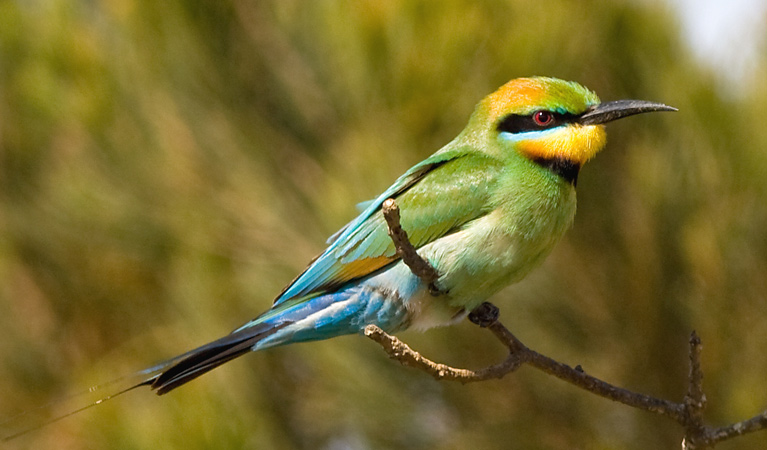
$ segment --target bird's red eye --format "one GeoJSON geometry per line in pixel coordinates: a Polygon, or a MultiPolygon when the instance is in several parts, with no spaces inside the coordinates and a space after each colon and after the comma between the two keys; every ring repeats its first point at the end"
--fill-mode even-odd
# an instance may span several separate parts
{"type": "Polygon", "coordinates": [[[546,126],[552,123],[554,118],[551,112],[545,111],[538,111],[533,114],[533,119],[537,126],[546,126]]]}

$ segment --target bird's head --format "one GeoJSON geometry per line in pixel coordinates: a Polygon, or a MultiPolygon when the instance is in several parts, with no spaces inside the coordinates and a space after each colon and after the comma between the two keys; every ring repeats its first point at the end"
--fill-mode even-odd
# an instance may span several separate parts
{"type": "Polygon", "coordinates": [[[574,183],[581,166],[603,148],[606,142],[605,123],[632,115],[655,111],[673,111],[677,109],[658,103],[635,100],[623,100],[601,103],[596,94],[579,84],[553,78],[533,77],[512,80],[481,101],[471,121],[483,124],[482,128],[504,148],[511,148],[528,159],[551,169],[574,183]]]}

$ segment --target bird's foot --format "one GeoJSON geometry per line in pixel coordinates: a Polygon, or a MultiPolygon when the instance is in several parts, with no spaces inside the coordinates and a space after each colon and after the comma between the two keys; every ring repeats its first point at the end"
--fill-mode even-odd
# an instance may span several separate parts
{"type": "Polygon", "coordinates": [[[499,308],[488,302],[484,302],[468,314],[468,317],[471,322],[478,325],[483,328],[487,327],[496,322],[499,317],[499,308]]]}

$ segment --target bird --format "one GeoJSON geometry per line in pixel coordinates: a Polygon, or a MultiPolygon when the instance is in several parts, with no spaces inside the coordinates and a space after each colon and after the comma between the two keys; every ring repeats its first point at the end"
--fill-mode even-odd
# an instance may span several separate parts
{"type": "Polygon", "coordinates": [[[576,210],[576,188],[580,168],[606,146],[605,123],[641,113],[677,110],[665,104],[640,100],[601,101],[594,92],[577,83],[549,77],[530,77],[511,80],[478,103],[465,128],[449,143],[423,161],[414,165],[372,201],[364,202],[362,212],[328,239],[326,249],[277,295],[271,308],[223,337],[145,371],[148,377],[135,386],[149,386],[160,396],[243,354],[283,345],[359,333],[370,323],[391,334],[410,328],[421,330],[458,322],[503,287],[518,282],[545,259],[573,223],[576,210]],[[435,269],[438,276],[431,287],[402,261],[388,232],[381,205],[392,198],[401,210],[401,225],[419,256],[435,269]]]}

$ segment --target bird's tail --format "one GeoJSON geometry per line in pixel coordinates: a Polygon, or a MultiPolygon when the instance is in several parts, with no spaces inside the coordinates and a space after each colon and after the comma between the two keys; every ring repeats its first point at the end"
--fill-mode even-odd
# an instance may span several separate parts
{"type": "Polygon", "coordinates": [[[293,300],[282,303],[224,337],[175,358],[173,364],[145,381],[142,385],[149,385],[158,395],[162,395],[247,352],[289,343],[326,339],[332,337],[360,332],[367,324],[374,323],[389,331],[394,331],[404,323],[408,313],[402,301],[391,293],[363,286],[355,286],[349,289],[312,297],[293,300]]]}

